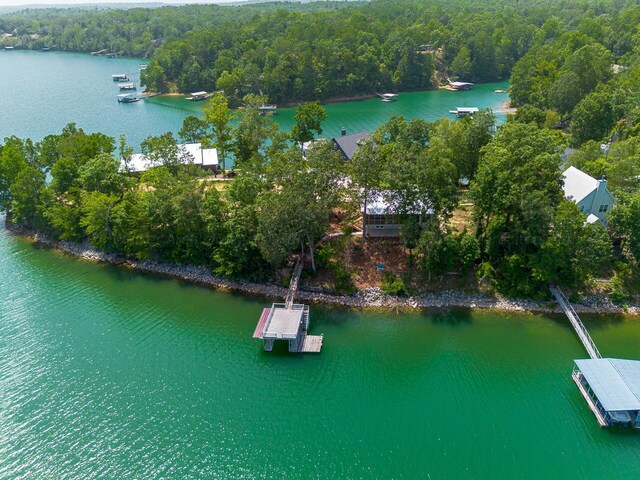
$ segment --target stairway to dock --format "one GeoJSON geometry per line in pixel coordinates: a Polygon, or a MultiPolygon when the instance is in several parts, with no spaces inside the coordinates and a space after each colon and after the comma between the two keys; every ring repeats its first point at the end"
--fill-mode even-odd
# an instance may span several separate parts
{"type": "Polygon", "coordinates": [[[591,359],[596,359],[602,358],[600,353],[590,335],[577,314],[564,294],[558,286],[551,285],[550,290],[563,311],[570,321],[573,327],[588,353],[591,359]]]}
{"type": "Polygon", "coordinates": [[[301,275],[303,267],[303,261],[299,260],[294,269],[289,288],[285,302],[285,308],[289,309],[292,307],[294,299],[298,289],[299,282],[301,275]]]}

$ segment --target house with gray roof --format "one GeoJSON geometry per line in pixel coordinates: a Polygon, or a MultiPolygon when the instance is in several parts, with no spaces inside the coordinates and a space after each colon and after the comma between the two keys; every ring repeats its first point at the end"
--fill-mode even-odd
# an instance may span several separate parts
{"type": "Polygon", "coordinates": [[[357,149],[363,142],[370,138],[369,132],[363,131],[348,135],[346,133],[346,129],[343,129],[341,137],[336,137],[332,139],[336,147],[346,160],[351,160],[357,149]]]}
{"type": "Polygon", "coordinates": [[[598,180],[572,166],[563,172],[564,184],[563,189],[565,198],[577,204],[581,211],[586,217],[587,223],[593,223],[599,221],[606,225],[608,220],[607,217],[608,212],[616,202],[614,198],[607,188],[607,181],[604,176],[598,180]]]}

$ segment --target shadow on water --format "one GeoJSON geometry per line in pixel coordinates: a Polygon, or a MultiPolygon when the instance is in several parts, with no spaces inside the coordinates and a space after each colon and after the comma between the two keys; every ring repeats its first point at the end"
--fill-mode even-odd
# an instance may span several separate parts
{"type": "MultiPolygon", "coordinates": [[[[601,329],[620,325],[629,319],[624,315],[615,313],[603,314],[579,314],[578,315],[588,331],[601,329]]],[[[574,330],[567,316],[561,313],[550,313],[548,314],[544,314],[544,316],[560,327],[571,330],[574,330]]]]}
{"type": "Polygon", "coordinates": [[[454,326],[471,325],[473,322],[473,309],[469,308],[458,307],[444,310],[426,309],[421,309],[420,313],[434,325],[449,326],[454,326]]]}

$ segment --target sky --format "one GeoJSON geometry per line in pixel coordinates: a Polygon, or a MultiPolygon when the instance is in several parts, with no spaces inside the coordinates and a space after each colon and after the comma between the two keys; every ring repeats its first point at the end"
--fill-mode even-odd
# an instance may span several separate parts
{"type": "Polygon", "coordinates": [[[49,5],[54,6],[76,4],[102,4],[125,3],[133,3],[137,4],[148,3],[212,3],[226,3],[225,0],[146,0],[0,0],[0,7],[26,5],[49,5]]]}

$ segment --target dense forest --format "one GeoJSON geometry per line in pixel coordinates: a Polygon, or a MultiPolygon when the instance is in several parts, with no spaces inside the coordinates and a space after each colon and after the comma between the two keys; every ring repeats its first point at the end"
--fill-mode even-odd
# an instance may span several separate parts
{"type": "MultiPolygon", "coordinates": [[[[204,265],[223,275],[259,279],[273,278],[294,252],[304,248],[312,260],[312,270],[330,272],[335,290],[353,292],[353,258],[369,241],[357,241],[349,234],[360,227],[361,206],[374,192],[383,193],[403,219],[400,242],[384,248],[401,250],[406,265],[383,278],[385,292],[400,294],[424,290],[454,271],[475,288],[487,288],[512,296],[546,297],[549,281],[586,292],[609,292],[617,302],[638,291],[640,248],[640,8],[634,2],[566,2],[558,6],[544,2],[511,5],[497,12],[476,2],[463,0],[451,3],[377,2],[310,11],[271,11],[239,22],[226,45],[214,43],[228,38],[205,28],[164,44],[155,53],[149,70],[163,69],[174,58],[176,70],[162,82],[177,82],[185,72],[182,60],[195,61],[206,51],[215,56],[202,63],[213,69],[226,58],[214,83],[245,70],[249,56],[254,59],[256,85],[243,79],[229,91],[214,95],[202,118],[188,117],[180,133],[181,141],[199,141],[217,148],[222,161],[233,153],[240,174],[232,180],[211,177],[178,156],[172,134],[149,138],[141,145],[155,165],[139,177],[120,165],[132,154],[129,146],[98,133],[86,133],[72,125],[38,143],[11,137],[0,146],[0,204],[12,221],[65,240],[88,241],[96,248],[136,258],[204,265]],[[352,161],[346,163],[328,141],[316,141],[303,158],[300,145],[321,136],[324,111],[316,101],[299,106],[291,132],[281,132],[269,117],[260,116],[258,106],[266,101],[268,76],[261,58],[279,62],[298,49],[310,49],[306,58],[299,50],[293,67],[279,70],[292,75],[294,90],[283,90],[285,98],[319,97],[318,81],[329,90],[343,79],[342,72],[329,81],[320,76],[359,48],[360,40],[371,45],[377,62],[406,59],[412,67],[425,72],[424,58],[442,56],[450,73],[478,81],[510,74],[510,95],[519,110],[498,128],[489,110],[466,119],[430,122],[393,116],[359,147],[352,161]],[[609,224],[587,223],[578,206],[564,198],[562,171],[571,164],[598,179],[604,175],[617,203],[609,213],[609,224]],[[492,55],[478,58],[475,39],[485,35],[492,55]],[[300,71],[303,65],[315,65],[328,50],[336,54],[319,70],[300,71]],[[429,222],[416,224],[415,205],[429,206],[429,222]],[[495,48],[507,39],[514,50],[508,61],[495,48]],[[434,54],[415,53],[417,43],[430,46],[434,54]],[[343,231],[344,237],[326,242],[327,233],[343,231]],[[470,188],[460,187],[460,177],[470,178],[470,188]],[[280,42],[280,54],[266,52],[280,42]],[[499,22],[515,31],[505,34],[499,22]],[[323,49],[333,41],[342,46],[323,49]]],[[[284,77],[272,85],[292,86],[284,77]]]]}
{"type": "Polygon", "coordinates": [[[103,11],[34,10],[0,17],[0,31],[16,33],[2,42],[34,49],[54,45],[64,50],[91,51],[105,49],[152,58],[143,78],[150,89],[158,91],[224,91],[232,105],[239,105],[243,96],[250,93],[266,95],[271,102],[304,101],[369,94],[377,91],[425,89],[436,86],[448,77],[474,82],[485,82],[508,78],[515,63],[530,51],[545,52],[558,50],[553,44],[563,31],[587,32],[619,59],[633,49],[633,34],[617,35],[613,32],[625,31],[634,17],[617,2],[554,2],[539,0],[524,3],[504,0],[408,1],[377,0],[370,2],[275,3],[238,6],[195,6],[103,11]]]}

